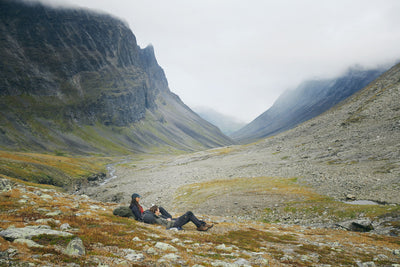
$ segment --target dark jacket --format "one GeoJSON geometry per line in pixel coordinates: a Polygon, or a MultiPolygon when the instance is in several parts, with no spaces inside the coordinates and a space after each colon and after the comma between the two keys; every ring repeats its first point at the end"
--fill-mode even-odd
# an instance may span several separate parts
{"type": "Polygon", "coordinates": [[[143,219],[143,216],[139,208],[140,207],[138,207],[135,205],[131,205],[130,208],[131,209],[133,214],[134,214],[135,218],[137,221],[141,221],[142,223],[143,219]]]}
{"type": "Polygon", "coordinates": [[[159,216],[158,216],[149,210],[146,210],[143,214],[143,221],[146,223],[153,224],[157,224],[165,226],[168,229],[173,227],[175,222],[173,221],[175,220],[168,220],[159,216]]]}

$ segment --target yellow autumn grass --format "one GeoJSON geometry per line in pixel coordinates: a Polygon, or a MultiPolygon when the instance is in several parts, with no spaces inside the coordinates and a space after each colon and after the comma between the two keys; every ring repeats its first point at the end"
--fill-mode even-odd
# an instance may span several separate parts
{"type": "Polygon", "coordinates": [[[275,195],[289,195],[293,196],[297,199],[299,197],[310,200],[322,197],[311,190],[312,189],[297,183],[297,178],[265,177],[255,177],[253,178],[238,178],[222,180],[216,180],[186,185],[183,186],[178,189],[175,195],[175,202],[189,202],[202,203],[206,200],[213,197],[229,194],[232,192],[251,193],[272,193],[275,195]]]}
{"type": "Polygon", "coordinates": [[[233,193],[237,195],[250,195],[254,196],[261,195],[267,198],[272,197],[286,200],[277,207],[265,207],[265,220],[270,221],[270,214],[304,214],[310,217],[320,217],[322,213],[325,216],[338,221],[356,218],[362,214],[372,219],[391,213],[400,213],[400,206],[380,205],[353,205],[338,201],[326,196],[318,194],[310,187],[300,183],[297,178],[269,177],[256,177],[252,178],[238,178],[222,180],[215,180],[206,182],[190,184],[182,186],[176,191],[174,201],[175,206],[195,207],[211,199],[220,199],[227,197],[233,193]]]}
{"type": "Polygon", "coordinates": [[[0,151],[0,175],[30,182],[45,184],[51,184],[64,187],[71,185],[78,180],[83,179],[95,173],[105,172],[105,165],[112,161],[107,158],[85,157],[70,157],[33,153],[12,152],[4,151],[0,151]]]}

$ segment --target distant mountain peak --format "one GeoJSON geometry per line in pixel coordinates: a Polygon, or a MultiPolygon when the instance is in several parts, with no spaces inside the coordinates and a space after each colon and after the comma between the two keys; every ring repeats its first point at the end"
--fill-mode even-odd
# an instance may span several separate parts
{"type": "Polygon", "coordinates": [[[246,126],[231,135],[233,139],[242,143],[249,143],[290,129],[301,123],[319,115],[366,86],[380,75],[386,70],[382,68],[368,69],[356,65],[351,67],[343,74],[337,77],[328,79],[314,79],[302,82],[296,89],[285,91],[276,101],[271,108],[270,108],[246,126]]]}

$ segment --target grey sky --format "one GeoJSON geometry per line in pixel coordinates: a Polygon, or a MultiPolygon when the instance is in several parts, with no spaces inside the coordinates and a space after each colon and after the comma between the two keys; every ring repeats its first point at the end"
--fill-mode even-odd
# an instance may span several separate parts
{"type": "Polygon", "coordinates": [[[54,0],[50,2],[65,3],[106,11],[128,22],[140,46],[144,47],[151,43],[154,47],[157,59],[167,76],[171,90],[180,96],[183,101],[191,107],[204,106],[247,122],[252,120],[270,107],[276,99],[284,90],[296,87],[301,81],[316,77],[331,77],[339,74],[351,66],[357,64],[368,67],[374,67],[382,64],[393,63],[400,58],[400,1],[396,0],[253,0],[247,1],[225,0],[147,0],[143,1],[131,0],[54,0]]]}

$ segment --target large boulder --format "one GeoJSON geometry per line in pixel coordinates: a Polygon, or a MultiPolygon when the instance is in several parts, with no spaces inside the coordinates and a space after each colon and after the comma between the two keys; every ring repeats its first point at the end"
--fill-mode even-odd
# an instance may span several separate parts
{"type": "Polygon", "coordinates": [[[349,231],[364,232],[368,232],[374,230],[374,228],[370,219],[366,218],[365,219],[361,219],[345,221],[345,222],[338,223],[338,226],[344,228],[349,231]]]}
{"type": "Polygon", "coordinates": [[[64,236],[64,237],[73,236],[71,233],[54,230],[51,229],[50,226],[44,225],[40,225],[38,226],[27,226],[23,228],[18,228],[12,227],[12,226],[7,229],[0,232],[0,236],[9,241],[13,241],[17,239],[32,239],[32,237],[41,235],[45,234],[49,235],[64,236]]]}

